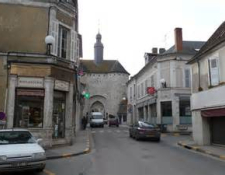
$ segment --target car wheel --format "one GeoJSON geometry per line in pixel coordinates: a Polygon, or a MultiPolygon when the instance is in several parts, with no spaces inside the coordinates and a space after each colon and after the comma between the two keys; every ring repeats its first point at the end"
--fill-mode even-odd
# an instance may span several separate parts
{"type": "Polygon", "coordinates": [[[36,170],[38,172],[42,172],[45,168],[45,166],[36,170]]]}
{"type": "Polygon", "coordinates": [[[119,125],[116,126],[119,127],[119,125]]]}
{"type": "Polygon", "coordinates": [[[111,127],[111,125],[108,126],[111,127]]]}
{"type": "Polygon", "coordinates": [[[161,138],[160,140],[160,137],[155,139],[157,140],[155,141],[160,142],[161,138]]]}
{"type": "Polygon", "coordinates": [[[132,138],[131,132],[130,134],[129,132],[129,137],[132,138]]]}
{"type": "Polygon", "coordinates": [[[139,140],[140,139],[137,135],[133,137],[136,139],[134,140],[139,140]]]}

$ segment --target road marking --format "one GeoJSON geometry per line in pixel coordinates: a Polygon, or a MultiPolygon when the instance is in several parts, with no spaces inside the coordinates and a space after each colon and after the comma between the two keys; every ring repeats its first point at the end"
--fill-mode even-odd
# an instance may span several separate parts
{"type": "Polygon", "coordinates": [[[71,154],[62,154],[62,155],[64,158],[71,157],[71,154]]]}
{"type": "Polygon", "coordinates": [[[92,131],[92,133],[96,133],[96,131],[92,131]]]}
{"type": "Polygon", "coordinates": [[[223,156],[220,156],[220,158],[225,160],[225,155],[221,155],[223,156]]]}
{"type": "Polygon", "coordinates": [[[193,151],[194,150],[197,150],[199,147],[192,146],[193,151]]]}
{"type": "Polygon", "coordinates": [[[101,130],[98,132],[102,133],[105,131],[103,130],[101,130]]]}
{"type": "Polygon", "coordinates": [[[107,130],[107,132],[111,133],[112,131],[111,130],[107,130]]]}
{"type": "Polygon", "coordinates": [[[55,174],[48,170],[44,169],[44,173],[48,175],[55,175],[55,174]]]}

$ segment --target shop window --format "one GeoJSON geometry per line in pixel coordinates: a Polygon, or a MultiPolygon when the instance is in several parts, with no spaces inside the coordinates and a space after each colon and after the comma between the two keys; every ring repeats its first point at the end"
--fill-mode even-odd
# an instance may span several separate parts
{"type": "Polygon", "coordinates": [[[179,104],[180,108],[179,106],[180,111],[179,109],[180,113],[180,124],[191,124],[192,122],[191,113],[190,104],[190,100],[180,100],[179,104]]]}
{"type": "Polygon", "coordinates": [[[54,129],[53,134],[53,138],[64,138],[65,136],[65,118],[66,100],[66,93],[64,92],[54,91],[54,95],[53,110],[53,127],[54,129]]]}
{"type": "Polygon", "coordinates": [[[172,105],[171,101],[167,101],[165,102],[161,102],[161,106],[162,118],[162,124],[171,124],[173,123],[172,114],[172,105]]]}
{"type": "Polygon", "coordinates": [[[172,106],[171,101],[166,101],[168,102],[161,102],[162,114],[162,116],[172,116],[172,106]]]}
{"type": "Polygon", "coordinates": [[[39,90],[21,89],[17,89],[16,94],[16,106],[14,122],[14,127],[31,128],[41,128],[43,127],[43,123],[44,99],[44,90],[39,90]]]}

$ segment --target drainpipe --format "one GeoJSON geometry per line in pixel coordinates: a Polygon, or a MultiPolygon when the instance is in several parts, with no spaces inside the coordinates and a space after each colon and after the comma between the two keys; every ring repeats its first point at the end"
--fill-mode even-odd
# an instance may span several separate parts
{"type": "Polygon", "coordinates": [[[203,89],[201,88],[200,77],[200,65],[199,60],[197,61],[198,67],[198,72],[199,78],[198,76],[199,80],[198,91],[202,91],[199,89],[203,89]]]}

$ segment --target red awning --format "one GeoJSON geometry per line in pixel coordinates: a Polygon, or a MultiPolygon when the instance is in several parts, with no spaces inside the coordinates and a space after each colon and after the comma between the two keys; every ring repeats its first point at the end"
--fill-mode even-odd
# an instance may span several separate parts
{"type": "Polygon", "coordinates": [[[225,108],[221,108],[217,109],[213,109],[207,110],[202,110],[201,113],[202,117],[225,117],[225,108]]]}

